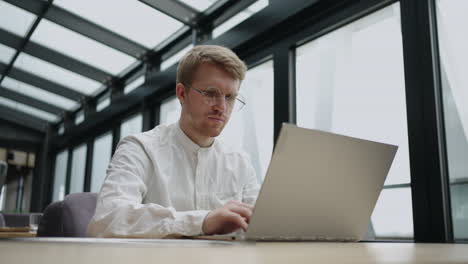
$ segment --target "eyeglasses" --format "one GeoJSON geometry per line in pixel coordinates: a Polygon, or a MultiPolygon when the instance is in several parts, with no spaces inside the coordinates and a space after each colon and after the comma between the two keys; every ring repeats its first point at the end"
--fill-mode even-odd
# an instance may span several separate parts
{"type": "Polygon", "coordinates": [[[187,85],[183,83],[185,87],[186,86],[194,90],[203,96],[204,100],[205,103],[211,106],[213,106],[224,98],[224,102],[225,101],[228,108],[234,112],[237,112],[243,109],[246,104],[245,99],[240,94],[236,95],[227,95],[227,96],[221,93],[218,89],[214,88],[209,88],[206,90],[200,90],[189,85],[187,85]]]}

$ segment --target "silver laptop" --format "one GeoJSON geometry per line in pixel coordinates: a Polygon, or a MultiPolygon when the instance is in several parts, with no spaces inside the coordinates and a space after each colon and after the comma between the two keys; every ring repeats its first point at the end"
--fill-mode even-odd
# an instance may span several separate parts
{"type": "MultiPolygon", "coordinates": [[[[297,240],[320,241],[360,241],[366,233],[370,221],[370,217],[382,188],[397,150],[397,146],[370,141],[316,130],[301,128],[288,124],[283,124],[269,167],[252,215],[247,232],[240,236],[231,238],[238,240],[297,240]]],[[[217,236],[221,239],[225,239],[229,236],[217,236]]]]}

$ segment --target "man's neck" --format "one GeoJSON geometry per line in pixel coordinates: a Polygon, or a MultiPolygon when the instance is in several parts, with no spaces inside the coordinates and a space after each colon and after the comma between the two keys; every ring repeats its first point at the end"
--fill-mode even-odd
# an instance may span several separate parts
{"type": "Polygon", "coordinates": [[[214,141],[214,137],[208,137],[201,135],[197,134],[195,129],[194,129],[187,124],[181,119],[179,122],[180,127],[184,134],[191,139],[194,143],[203,148],[208,147],[212,145],[214,141]]]}

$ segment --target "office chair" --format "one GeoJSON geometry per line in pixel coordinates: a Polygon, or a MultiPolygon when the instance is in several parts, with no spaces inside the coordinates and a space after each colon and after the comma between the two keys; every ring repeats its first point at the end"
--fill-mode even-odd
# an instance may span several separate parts
{"type": "Polygon", "coordinates": [[[39,237],[86,237],[87,227],[95,211],[97,199],[97,193],[85,192],[81,193],[73,193],[66,196],[63,201],[56,201],[47,206],[39,224],[37,235],[39,237]]]}

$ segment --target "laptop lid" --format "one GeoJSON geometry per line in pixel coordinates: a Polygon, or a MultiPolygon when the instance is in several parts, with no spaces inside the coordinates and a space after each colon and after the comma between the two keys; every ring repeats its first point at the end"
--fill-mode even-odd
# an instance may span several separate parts
{"type": "Polygon", "coordinates": [[[343,240],[356,241],[361,240],[367,230],[371,215],[397,150],[397,146],[370,141],[316,130],[301,128],[288,124],[283,124],[270,164],[250,221],[248,230],[245,235],[247,239],[259,240],[263,239],[270,240],[343,240]]]}

